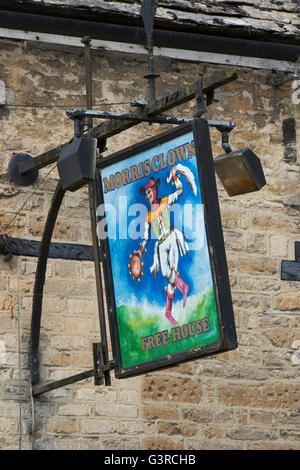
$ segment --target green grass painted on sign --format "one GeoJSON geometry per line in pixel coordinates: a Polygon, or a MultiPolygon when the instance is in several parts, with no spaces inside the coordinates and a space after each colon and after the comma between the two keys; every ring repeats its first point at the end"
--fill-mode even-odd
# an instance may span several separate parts
{"type": "MultiPolygon", "coordinates": [[[[119,330],[123,368],[129,367],[181,352],[213,343],[219,340],[219,331],[213,286],[206,293],[198,294],[190,297],[184,310],[179,301],[172,312],[178,322],[178,326],[187,325],[192,322],[207,318],[205,325],[209,325],[209,331],[203,331],[199,334],[189,335],[181,340],[173,341],[173,335],[172,328],[176,328],[164,317],[164,310],[158,313],[158,309],[152,313],[145,313],[143,308],[139,306],[121,306],[117,308],[119,330]],[[146,349],[142,351],[142,338],[162,332],[168,330],[169,343],[149,349],[147,342],[146,349]]],[[[195,324],[192,324],[191,332],[195,331],[195,324]]]]}

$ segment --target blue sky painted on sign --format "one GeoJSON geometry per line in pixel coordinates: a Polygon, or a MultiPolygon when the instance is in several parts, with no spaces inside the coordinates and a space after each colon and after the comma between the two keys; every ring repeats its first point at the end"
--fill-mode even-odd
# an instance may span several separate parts
{"type": "MultiPolygon", "coordinates": [[[[160,198],[167,196],[175,191],[175,187],[166,182],[171,166],[155,172],[151,171],[150,175],[144,177],[108,192],[104,193],[104,197],[108,232],[116,301],[116,306],[127,305],[136,305],[146,303],[155,306],[164,307],[166,302],[166,294],[164,288],[168,283],[159,270],[155,279],[150,272],[150,267],[153,263],[153,256],[155,240],[153,234],[147,246],[147,253],[143,254],[144,269],[144,275],[139,283],[130,276],[128,266],[130,259],[129,255],[140,248],[141,235],[143,234],[145,218],[150,208],[145,197],[139,193],[139,188],[146,185],[150,177],[159,178],[161,182],[157,193],[160,198]],[[128,237],[128,233],[134,237],[134,239],[128,237]]],[[[185,177],[181,176],[184,190],[176,205],[173,216],[174,225],[183,232],[190,249],[187,255],[179,258],[178,270],[181,278],[185,280],[190,286],[190,295],[202,292],[212,285],[211,273],[207,246],[202,202],[199,184],[196,156],[180,161],[183,165],[188,167],[194,175],[197,188],[197,197],[193,192],[185,177]]],[[[189,133],[152,148],[102,170],[102,179],[116,173],[145,161],[163,153],[165,162],[169,150],[193,141],[193,134],[189,133]]],[[[182,301],[182,295],[176,291],[176,300],[182,301]]]]}

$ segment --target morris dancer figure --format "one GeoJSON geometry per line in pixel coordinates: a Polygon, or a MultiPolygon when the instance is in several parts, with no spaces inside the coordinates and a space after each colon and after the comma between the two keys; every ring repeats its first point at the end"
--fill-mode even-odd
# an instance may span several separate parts
{"type": "Polygon", "coordinates": [[[177,171],[186,177],[195,195],[197,194],[197,190],[192,172],[185,166],[179,164],[172,168],[167,179],[168,184],[172,179],[175,185],[176,191],[168,196],[162,198],[158,198],[158,188],[160,184],[160,179],[155,180],[152,176],[145,187],[140,187],[140,193],[145,195],[151,207],[146,220],[143,240],[138,254],[142,257],[150,237],[150,230],[151,226],[158,240],[155,244],[154,253],[154,261],[150,271],[155,278],[160,267],[163,275],[167,280],[169,284],[165,288],[167,295],[167,302],[165,314],[166,318],[174,325],[178,324],[172,315],[172,306],[174,298],[174,289],[177,287],[183,295],[183,307],[187,306],[186,305],[189,288],[188,284],[181,279],[177,271],[179,255],[186,255],[189,250],[188,246],[181,231],[171,226],[170,219],[170,207],[177,201],[183,192],[183,186],[176,173],[177,171]]]}

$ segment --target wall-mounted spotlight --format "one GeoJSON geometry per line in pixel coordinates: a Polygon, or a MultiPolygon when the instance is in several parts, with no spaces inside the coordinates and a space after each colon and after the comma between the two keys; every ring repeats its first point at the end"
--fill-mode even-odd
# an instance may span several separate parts
{"type": "Polygon", "coordinates": [[[262,166],[259,158],[248,148],[235,151],[232,150],[229,144],[229,137],[228,135],[231,129],[220,127],[216,128],[222,133],[222,146],[225,151],[225,153],[215,158],[214,163],[215,170],[224,188],[229,196],[234,196],[260,190],[266,183],[262,166]]]}
{"type": "Polygon", "coordinates": [[[62,188],[65,190],[75,191],[84,185],[93,180],[95,176],[96,158],[97,139],[86,137],[77,137],[75,136],[72,142],[63,148],[58,159],[57,165],[62,188]]]}

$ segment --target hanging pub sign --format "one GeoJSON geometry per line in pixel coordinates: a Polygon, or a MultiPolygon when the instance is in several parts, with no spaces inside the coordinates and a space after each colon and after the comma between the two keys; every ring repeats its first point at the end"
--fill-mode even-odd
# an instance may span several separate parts
{"type": "Polygon", "coordinates": [[[117,378],[132,376],[197,358],[236,348],[237,342],[214,170],[208,123],[203,119],[196,120],[160,134],[101,160],[101,196],[103,204],[98,207],[98,235],[104,247],[105,271],[109,309],[109,319],[114,359],[117,365],[115,371],[117,378]]]}

